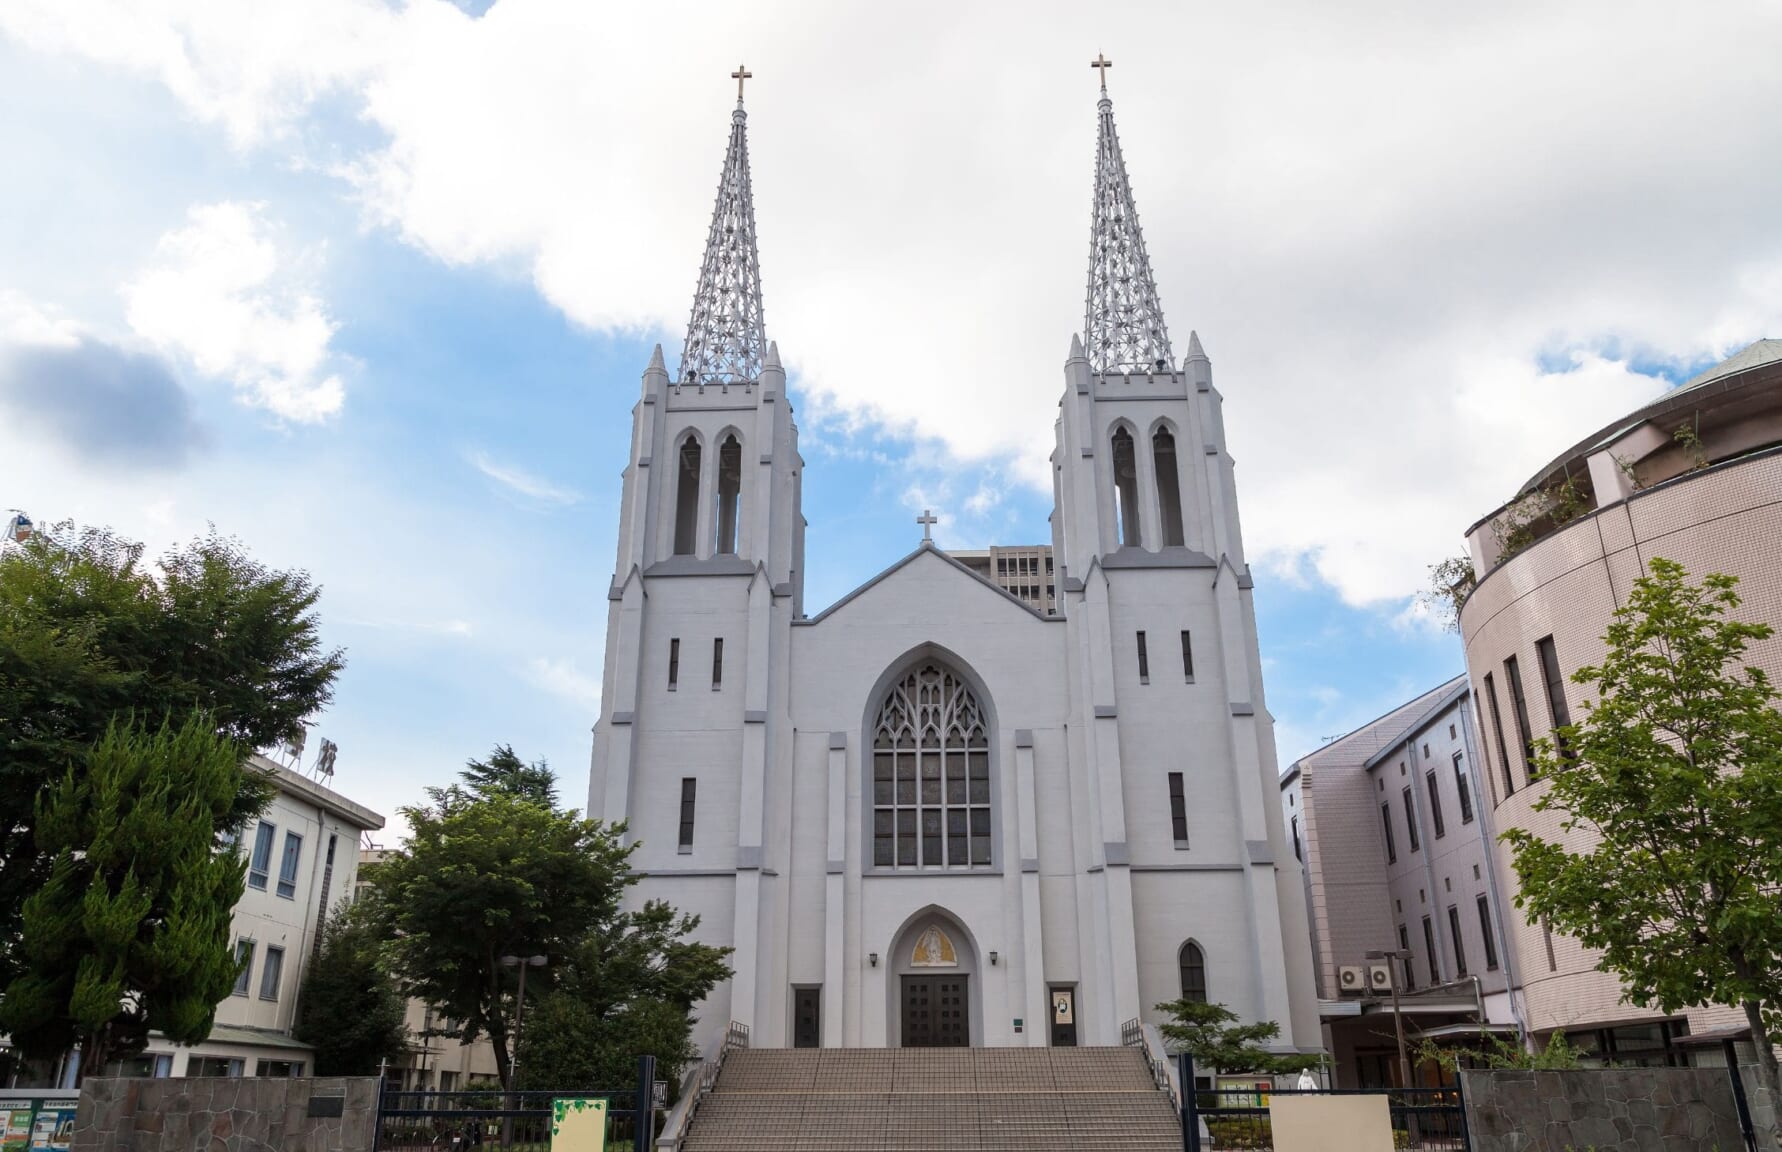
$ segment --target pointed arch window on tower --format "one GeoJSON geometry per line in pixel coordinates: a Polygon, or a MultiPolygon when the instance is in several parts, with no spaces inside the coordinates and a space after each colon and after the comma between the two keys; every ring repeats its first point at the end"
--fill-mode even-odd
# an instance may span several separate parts
{"type": "Polygon", "coordinates": [[[1123,427],[1115,431],[1112,438],[1112,457],[1113,475],[1116,492],[1116,509],[1119,545],[1124,546],[1141,546],[1141,538],[1138,482],[1134,441],[1128,430],[1123,427]]]}
{"type": "Polygon", "coordinates": [[[1181,546],[1185,543],[1175,442],[1173,436],[1167,428],[1160,427],[1153,436],[1153,452],[1159,512],[1162,528],[1164,546],[1181,546]]]}
{"type": "Polygon", "coordinates": [[[984,867],[992,864],[991,808],[988,731],[985,715],[972,691],[957,674],[934,662],[925,662],[898,680],[884,699],[873,729],[873,866],[881,868],[984,867]]]}
{"type": "Polygon", "coordinates": [[[738,538],[742,455],[740,443],[734,434],[727,436],[719,448],[717,460],[718,465],[716,491],[716,554],[732,555],[738,552],[738,538]]]}
{"type": "Polygon", "coordinates": [[[695,437],[689,435],[683,442],[679,454],[678,481],[674,535],[674,555],[693,555],[696,550],[699,492],[701,477],[701,446],[695,437]]]}

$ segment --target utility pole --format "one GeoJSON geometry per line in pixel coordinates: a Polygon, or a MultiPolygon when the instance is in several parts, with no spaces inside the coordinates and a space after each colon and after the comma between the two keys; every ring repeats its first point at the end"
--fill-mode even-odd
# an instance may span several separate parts
{"type": "Polygon", "coordinates": [[[1402,1013],[1399,998],[1397,962],[1409,962],[1413,955],[1408,949],[1368,951],[1365,955],[1369,960],[1387,960],[1393,1009],[1398,1056],[1402,1088],[1412,1088],[1411,1071],[1407,1053],[1402,1013]]]}

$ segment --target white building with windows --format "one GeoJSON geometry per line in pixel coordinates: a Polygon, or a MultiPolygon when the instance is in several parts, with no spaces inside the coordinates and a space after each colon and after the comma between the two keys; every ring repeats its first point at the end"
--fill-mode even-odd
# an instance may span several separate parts
{"type": "Polygon", "coordinates": [[[811,613],[805,603],[804,469],[778,347],[765,338],[743,107],[738,103],[684,353],[674,377],[657,348],[633,411],[589,796],[590,815],[627,823],[644,879],[635,892],[699,915],[704,939],[735,947],[735,975],[700,1008],[699,1043],[712,1051],[730,1020],[750,1026],[756,1047],[1119,1044],[1122,1025],[1185,993],[1224,1003],[1245,1019],[1278,1021],[1284,1049],[1317,1050],[1320,1034],[1300,871],[1284,831],[1234,481],[1210,360],[1191,334],[1185,359],[1174,359],[1105,92],[1099,106],[1092,256],[1085,332],[1070,337],[1061,390],[1035,380],[1033,403],[1057,406],[1052,544],[1030,583],[1054,588],[1053,615],[922,539],[906,557],[836,603],[811,613]]]}
{"type": "Polygon", "coordinates": [[[295,1076],[313,1073],[313,1051],[293,1037],[300,987],[327,916],[354,892],[361,834],[383,828],[383,817],[290,769],[255,754],[252,765],[271,776],[278,792],[259,820],[245,831],[241,844],[248,857],[247,886],[233,916],[234,951],[246,963],[232,993],[219,1005],[210,1039],[190,1047],[176,1045],[155,1032],[145,1053],[124,1064],[125,1075],[164,1076],[295,1076]]]}

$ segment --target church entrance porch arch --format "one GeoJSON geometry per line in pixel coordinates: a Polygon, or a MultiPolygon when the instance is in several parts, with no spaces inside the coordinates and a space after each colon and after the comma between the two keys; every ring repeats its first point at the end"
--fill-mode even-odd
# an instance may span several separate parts
{"type": "Polygon", "coordinates": [[[965,1047],[983,1044],[982,1006],[983,994],[976,941],[955,916],[940,907],[930,906],[912,915],[891,939],[887,999],[887,1041],[892,1047],[965,1047]]]}

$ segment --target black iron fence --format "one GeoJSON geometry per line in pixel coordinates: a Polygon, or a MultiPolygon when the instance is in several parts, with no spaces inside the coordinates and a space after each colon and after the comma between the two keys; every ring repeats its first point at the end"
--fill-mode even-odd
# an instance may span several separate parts
{"type": "Polygon", "coordinates": [[[384,1088],[380,1091],[375,1152],[549,1152],[559,1100],[604,1102],[607,1152],[645,1152],[654,1142],[659,1101],[654,1087],[654,1058],[641,1057],[637,1088],[598,1089],[427,1091],[384,1088]]]}
{"type": "MultiPolygon", "coordinates": [[[[1260,1078],[1253,1085],[1190,1089],[1184,1090],[1182,1113],[1185,1152],[1261,1152],[1274,1149],[1269,1103],[1276,1096],[1386,1096],[1395,1148],[1401,1152],[1467,1152],[1470,1146],[1459,1087],[1359,1089],[1277,1088],[1260,1078]]],[[[1193,1061],[1183,1055],[1180,1068],[1182,1084],[1194,1084],[1193,1061]]]]}

